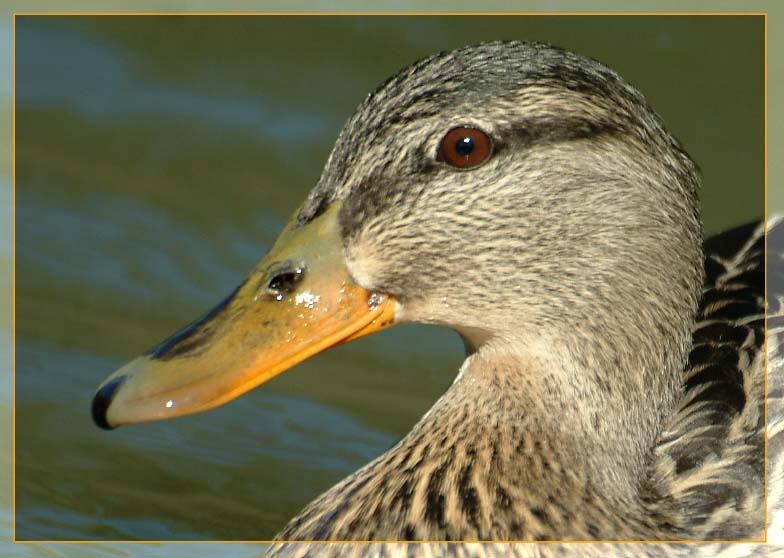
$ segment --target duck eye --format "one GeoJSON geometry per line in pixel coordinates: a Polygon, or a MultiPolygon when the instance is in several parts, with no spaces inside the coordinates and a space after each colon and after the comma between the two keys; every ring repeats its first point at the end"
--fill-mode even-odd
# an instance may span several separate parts
{"type": "Polygon", "coordinates": [[[465,169],[475,167],[485,162],[493,152],[493,143],[489,136],[479,129],[466,127],[456,127],[449,131],[440,142],[437,159],[457,168],[465,169]]]}

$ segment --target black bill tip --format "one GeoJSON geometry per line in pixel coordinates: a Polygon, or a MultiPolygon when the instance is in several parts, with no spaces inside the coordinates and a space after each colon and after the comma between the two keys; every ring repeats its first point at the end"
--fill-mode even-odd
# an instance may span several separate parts
{"type": "Polygon", "coordinates": [[[116,428],[109,424],[106,417],[108,409],[118,389],[126,380],[126,376],[120,376],[107,383],[100,387],[93,398],[91,411],[93,420],[97,426],[103,429],[108,430],[116,428]]]}

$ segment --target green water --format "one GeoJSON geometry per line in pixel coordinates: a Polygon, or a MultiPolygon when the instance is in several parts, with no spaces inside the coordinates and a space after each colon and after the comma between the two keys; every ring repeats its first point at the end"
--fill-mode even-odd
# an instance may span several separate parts
{"type": "Polygon", "coordinates": [[[268,539],[309,500],[395,443],[451,382],[461,362],[462,344],[451,331],[407,325],[320,355],[231,404],[202,415],[104,432],[92,426],[88,410],[94,388],[113,370],[204,311],[234,287],[261,256],[315,181],[343,122],[368,91],[403,66],[430,53],[484,40],[520,38],[549,41],[607,62],[642,91],[704,170],[703,215],[708,232],[761,216],[763,201],[763,20],[749,17],[21,17],[17,18],[17,199],[17,369],[17,533],[19,539],[268,539]]]}

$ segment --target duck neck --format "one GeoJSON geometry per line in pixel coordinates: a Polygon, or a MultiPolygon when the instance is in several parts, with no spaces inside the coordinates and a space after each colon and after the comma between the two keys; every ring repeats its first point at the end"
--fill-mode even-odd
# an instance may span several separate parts
{"type": "Polygon", "coordinates": [[[644,365],[630,356],[592,367],[557,350],[558,345],[549,343],[547,352],[506,342],[486,342],[468,357],[454,383],[406,437],[384,454],[315,500],[277,536],[280,540],[319,539],[348,540],[569,540],[653,538],[662,536],[662,521],[644,503],[645,469],[657,435],[677,390],[677,382],[666,381],[667,373],[649,374],[629,367],[644,365]]]}
{"type": "MultiPolygon", "coordinates": [[[[512,342],[488,343],[468,357],[453,385],[411,434],[409,444],[419,439],[430,446],[426,451],[434,461],[452,461],[458,472],[456,502],[475,499],[478,511],[473,525],[482,525],[481,510],[486,510],[487,522],[477,532],[478,538],[583,539],[639,537],[653,518],[644,501],[647,466],[657,437],[677,395],[679,382],[662,373],[651,375],[641,371],[647,365],[632,353],[608,362],[573,359],[550,340],[544,352],[531,347],[513,347],[512,342]],[[508,512],[506,523],[501,519],[505,505],[508,512]]],[[[469,526],[466,516],[453,511],[453,515],[469,526]]]]}
{"type": "MultiPolygon", "coordinates": [[[[508,445],[516,441],[519,452],[530,456],[542,448],[548,447],[554,461],[571,470],[570,478],[583,477],[608,497],[620,501],[631,501],[638,494],[648,458],[675,394],[670,393],[676,384],[663,381],[659,387],[633,381],[639,376],[631,363],[616,362],[617,370],[585,368],[585,364],[566,358],[555,349],[543,354],[520,352],[513,355],[491,346],[468,357],[455,384],[447,406],[475,405],[474,416],[498,429],[508,445]],[[667,401],[664,405],[652,393],[667,401]]],[[[547,467],[528,471],[529,480],[562,482],[547,467]]]]}
{"type": "Polygon", "coordinates": [[[614,352],[625,356],[603,363],[594,358],[574,359],[557,347],[570,345],[565,341],[559,344],[549,340],[541,345],[544,350],[511,342],[489,341],[469,355],[454,383],[401,442],[314,501],[278,535],[278,539],[389,540],[577,540],[658,538],[665,519],[644,503],[646,464],[678,388],[661,369],[650,375],[635,353],[614,352]]]}

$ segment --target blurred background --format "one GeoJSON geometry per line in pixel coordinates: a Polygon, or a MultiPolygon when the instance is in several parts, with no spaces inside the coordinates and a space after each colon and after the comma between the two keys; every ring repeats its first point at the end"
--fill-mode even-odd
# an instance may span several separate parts
{"type": "Polygon", "coordinates": [[[18,539],[84,539],[254,540],[270,538],[311,499],[382,452],[403,435],[450,384],[462,360],[462,344],[452,331],[408,325],[321,354],[238,400],[209,413],[104,432],[92,425],[88,408],[95,388],[110,372],[205,311],[234,288],[265,251],[316,180],[342,124],[369,91],[395,71],[430,53],[486,40],[525,39],[551,42],[605,62],[640,89],[703,169],[703,219],[708,233],[763,216],[764,24],[762,17],[566,17],[562,16],[470,17],[73,17],[19,16],[16,20],[16,535],[18,539]]]}

